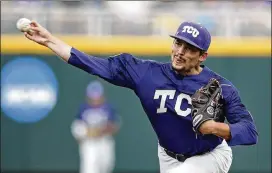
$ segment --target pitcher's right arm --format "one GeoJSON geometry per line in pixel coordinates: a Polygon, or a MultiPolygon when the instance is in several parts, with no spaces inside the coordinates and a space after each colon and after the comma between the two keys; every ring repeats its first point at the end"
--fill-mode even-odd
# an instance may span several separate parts
{"type": "Polygon", "coordinates": [[[83,70],[91,74],[98,76],[115,85],[129,88],[134,90],[137,84],[145,74],[149,67],[151,61],[146,61],[138,59],[129,54],[124,53],[107,58],[100,58],[88,55],[74,48],[63,41],[54,36],[47,30],[35,21],[31,21],[31,32],[25,32],[25,36],[29,39],[52,50],[53,52],[63,60],[74,66],[83,70]]]}

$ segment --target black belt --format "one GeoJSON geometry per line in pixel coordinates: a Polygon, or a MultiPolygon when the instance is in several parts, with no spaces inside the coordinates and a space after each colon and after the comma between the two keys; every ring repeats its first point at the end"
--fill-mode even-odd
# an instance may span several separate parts
{"type": "MultiPolygon", "coordinates": [[[[188,158],[193,157],[191,156],[187,156],[182,154],[178,154],[173,152],[166,149],[164,149],[164,150],[168,156],[169,156],[181,162],[183,162],[188,158]]],[[[195,155],[201,155],[206,153],[207,152],[204,152],[200,153],[195,155]]]]}

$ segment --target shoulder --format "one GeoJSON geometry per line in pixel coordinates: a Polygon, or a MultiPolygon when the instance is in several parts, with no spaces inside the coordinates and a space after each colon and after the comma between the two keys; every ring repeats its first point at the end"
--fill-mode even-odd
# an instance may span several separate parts
{"type": "Polygon", "coordinates": [[[231,81],[219,74],[211,70],[210,71],[211,77],[212,77],[218,80],[222,89],[222,93],[224,98],[229,98],[233,96],[234,95],[238,95],[239,93],[238,89],[236,87],[231,81]]]}
{"type": "Polygon", "coordinates": [[[91,106],[86,103],[82,103],[79,107],[79,110],[82,112],[88,109],[91,109],[91,106]]]}
{"type": "Polygon", "coordinates": [[[219,82],[222,89],[223,96],[226,98],[229,98],[233,96],[234,95],[238,95],[238,90],[232,82],[231,82],[227,79],[223,77],[221,77],[221,80],[219,82]]]}
{"type": "Polygon", "coordinates": [[[116,109],[115,108],[114,105],[108,102],[105,102],[105,104],[104,102],[102,106],[101,104],[101,108],[107,111],[111,111],[116,109]]]}
{"type": "Polygon", "coordinates": [[[103,105],[101,107],[105,109],[113,109],[114,107],[111,103],[107,102],[103,103],[103,105]]]}

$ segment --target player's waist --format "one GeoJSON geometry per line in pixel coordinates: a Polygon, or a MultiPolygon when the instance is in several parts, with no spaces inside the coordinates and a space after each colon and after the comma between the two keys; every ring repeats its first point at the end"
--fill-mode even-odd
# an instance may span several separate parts
{"type": "MultiPolygon", "coordinates": [[[[187,159],[191,157],[192,157],[192,156],[181,154],[175,153],[166,149],[164,149],[165,153],[169,156],[181,162],[183,162],[187,159]]],[[[209,152],[208,150],[207,152],[203,152],[195,154],[194,156],[198,155],[202,155],[209,152]]]]}
{"type": "Polygon", "coordinates": [[[201,155],[205,154],[211,151],[212,150],[203,151],[193,154],[187,154],[177,153],[169,150],[161,146],[160,146],[167,155],[181,162],[183,162],[187,159],[194,156],[201,155]]]}
{"type": "Polygon", "coordinates": [[[220,141],[217,142],[219,143],[213,143],[213,145],[209,145],[209,147],[204,147],[200,149],[195,149],[195,150],[193,153],[192,151],[190,152],[186,151],[182,152],[175,152],[174,150],[168,149],[169,148],[162,146],[160,143],[159,145],[167,155],[182,162],[186,160],[186,159],[194,156],[201,155],[205,154],[211,151],[216,148],[216,147],[222,143],[221,139],[220,141]]]}

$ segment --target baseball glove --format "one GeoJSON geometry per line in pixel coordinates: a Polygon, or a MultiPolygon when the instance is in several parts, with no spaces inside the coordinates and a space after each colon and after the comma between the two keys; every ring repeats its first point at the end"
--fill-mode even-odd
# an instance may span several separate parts
{"type": "Polygon", "coordinates": [[[196,133],[200,133],[199,130],[200,126],[206,121],[209,120],[213,120],[217,122],[224,122],[225,118],[223,115],[221,100],[222,102],[222,90],[219,83],[216,79],[212,78],[208,83],[206,86],[202,87],[193,94],[191,98],[192,98],[192,113],[193,125],[193,129],[196,133]]]}

